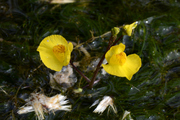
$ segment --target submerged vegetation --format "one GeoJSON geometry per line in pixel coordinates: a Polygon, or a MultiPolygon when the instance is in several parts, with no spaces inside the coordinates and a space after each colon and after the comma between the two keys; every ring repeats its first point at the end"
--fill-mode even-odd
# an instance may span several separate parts
{"type": "MultiPolygon", "coordinates": [[[[103,0],[79,1],[67,4],[52,4],[46,1],[30,0],[27,3],[22,0],[3,0],[0,4],[0,58],[0,93],[1,97],[0,114],[0,119],[37,119],[36,113],[40,114],[41,118],[52,119],[80,119],[84,120],[93,119],[110,119],[118,120],[131,118],[138,120],[170,119],[175,120],[180,118],[180,112],[179,110],[180,104],[179,100],[180,96],[180,24],[180,3],[175,0],[157,1],[143,1],[137,0],[133,1],[127,0],[118,1],[114,0],[108,2],[103,0]],[[51,67],[46,67],[36,50],[43,39],[53,34],[62,35],[68,42],[62,44],[70,51],[65,55],[69,56],[72,50],[71,57],[67,58],[63,56],[67,63],[60,62],[62,69],[61,73],[55,73],[51,67]],[[141,58],[142,65],[137,66],[132,78],[129,82],[127,75],[120,75],[118,78],[117,72],[113,74],[107,70],[108,74],[103,71],[101,65],[105,66],[112,65],[112,61],[120,62],[124,64],[127,57],[134,53],[141,58]],[[109,53],[105,56],[111,37],[111,29],[115,27],[120,28],[120,33],[115,35],[112,40],[118,40],[116,45],[125,45],[126,49],[121,51],[121,55],[125,59],[115,59],[111,48],[109,53]],[[19,109],[25,105],[36,102],[41,103],[41,108],[44,112],[40,111],[23,114],[18,114],[19,109]],[[65,105],[68,100],[67,111],[63,111],[59,108],[52,108],[54,96],[59,96],[63,96],[62,101],[60,97],[56,100],[61,102],[65,105]],[[65,82],[59,81],[59,77],[63,77],[63,72],[72,78],[65,82]],[[133,31],[129,31],[129,26],[124,26],[136,21],[137,25],[133,31]],[[62,67],[68,65],[70,61],[74,71],[67,72],[67,69],[71,70],[70,65],[66,68],[62,67]],[[110,105],[109,109],[100,109],[103,103],[107,103],[104,107],[110,105]],[[38,94],[42,95],[43,102],[35,98],[38,94]],[[106,61],[101,60],[103,55],[110,64],[106,65],[106,61]],[[93,105],[98,104],[97,100],[101,100],[96,109],[93,105]],[[96,72],[96,66],[98,66],[97,75],[93,74],[96,72]],[[69,81],[73,81],[72,85],[69,81]],[[73,44],[73,51],[71,44],[73,44]]],[[[112,71],[116,66],[109,69],[112,71]]],[[[59,55],[54,54],[57,59],[59,55]]],[[[55,106],[60,106],[56,102],[55,106]]],[[[65,52],[63,48],[61,52],[65,52]]]]}

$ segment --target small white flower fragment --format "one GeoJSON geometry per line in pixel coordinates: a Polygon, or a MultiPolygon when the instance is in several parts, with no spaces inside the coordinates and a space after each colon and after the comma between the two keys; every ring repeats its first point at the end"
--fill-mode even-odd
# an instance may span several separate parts
{"type": "Polygon", "coordinates": [[[115,113],[117,113],[117,110],[113,102],[113,99],[109,96],[104,96],[102,100],[101,99],[100,103],[99,103],[99,100],[96,100],[90,107],[90,108],[96,105],[97,103],[98,105],[98,102],[99,104],[96,108],[96,109],[92,112],[102,114],[105,110],[108,106],[109,107],[108,110],[109,111],[110,106],[114,112],[115,113]]]}
{"type": "Polygon", "coordinates": [[[77,82],[77,78],[76,77],[73,73],[73,70],[71,66],[69,65],[65,66],[64,66],[61,71],[55,73],[54,75],[50,74],[50,84],[53,89],[61,90],[61,89],[65,91],[67,90],[67,88],[71,87],[77,82]]]}
{"type": "Polygon", "coordinates": [[[67,99],[67,97],[60,94],[56,95],[52,97],[48,97],[43,94],[37,93],[31,93],[31,97],[26,100],[27,103],[24,106],[20,107],[17,113],[19,114],[23,114],[35,111],[36,114],[39,120],[43,120],[44,118],[44,112],[48,113],[48,112],[52,111],[54,112],[60,110],[67,111],[71,111],[71,105],[65,105],[69,103],[69,101],[65,99],[67,99]]]}
{"type": "Polygon", "coordinates": [[[124,114],[123,115],[122,120],[127,120],[125,119],[132,120],[133,120],[131,116],[129,111],[125,110],[124,114]]]}

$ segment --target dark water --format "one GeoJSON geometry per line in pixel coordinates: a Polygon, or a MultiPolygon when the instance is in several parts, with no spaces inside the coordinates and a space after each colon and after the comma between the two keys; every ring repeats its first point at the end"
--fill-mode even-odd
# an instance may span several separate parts
{"type": "MultiPolygon", "coordinates": [[[[83,120],[101,120],[108,119],[121,120],[124,110],[131,111],[131,118],[138,120],[178,120],[180,113],[179,109],[180,105],[180,28],[180,3],[175,0],[168,0],[160,1],[154,0],[150,1],[136,0],[132,1],[128,0],[116,1],[93,0],[86,2],[82,1],[78,1],[74,3],[66,4],[51,4],[48,2],[42,2],[34,0],[25,1],[23,0],[2,0],[0,3],[0,91],[0,119],[37,119],[34,112],[22,115],[17,115],[17,110],[27,102],[23,101],[28,98],[30,93],[42,91],[48,96],[52,96],[61,92],[50,88],[49,81],[49,73],[55,73],[43,65],[40,59],[39,54],[36,50],[39,44],[44,37],[54,34],[62,34],[68,41],[73,41],[79,44],[85,42],[84,47],[90,52],[92,58],[88,61],[83,59],[84,54],[75,49],[72,54],[74,61],[81,61],[80,70],[85,71],[91,60],[102,56],[108,43],[108,38],[99,38],[91,43],[86,42],[91,36],[90,30],[94,32],[94,36],[99,36],[106,32],[111,30],[111,28],[138,21],[138,26],[131,37],[124,37],[122,41],[126,46],[126,54],[136,53],[142,58],[142,66],[138,73],[136,73],[130,82],[125,78],[121,78],[109,75],[105,77],[101,76],[101,80],[92,90],[85,88],[81,94],[75,95],[72,91],[73,88],[83,87],[87,85],[84,79],[81,80],[81,76],[77,73],[78,82],[68,91],[62,94],[67,95],[73,110],[70,112],[59,111],[54,114],[53,113],[45,114],[46,119],[83,120]],[[111,113],[107,115],[107,110],[101,115],[93,113],[94,108],[88,109],[94,101],[106,95],[112,96],[118,112],[117,114],[111,113]]],[[[91,78],[93,72],[84,72],[87,77],[91,78]]]]}

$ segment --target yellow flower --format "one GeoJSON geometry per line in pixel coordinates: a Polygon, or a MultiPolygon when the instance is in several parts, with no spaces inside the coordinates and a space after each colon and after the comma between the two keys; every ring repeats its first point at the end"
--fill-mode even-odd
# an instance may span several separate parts
{"type": "Polygon", "coordinates": [[[40,44],[38,48],[37,47],[37,51],[39,51],[40,55],[40,57],[43,63],[49,68],[56,71],[60,71],[64,65],[65,66],[68,65],[70,61],[71,55],[72,49],[73,51],[73,46],[71,42],[68,43],[65,38],[60,35],[52,35],[43,39],[40,44]]]}
{"type": "Polygon", "coordinates": [[[126,53],[122,51],[126,50],[125,49],[125,45],[121,43],[118,45],[112,46],[108,52],[106,53],[105,57],[108,63],[107,65],[103,64],[102,65],[105,71],[110,74],[121,77],[125,77],[129,80],[131,80],[131,79],[133,75],[134,74],[140,69],[141,65],[141,59],[137,54],[133,54],[126,56],[126,53]]]}
{"type": "Polygon", "coordinates": [[[124,31],[125,36],[126,35],[131,36],[132,32],[132,30],[136,28],[137,24],[136,22],[133,23],[129,25],[126,25],[122,27],[124,31]]]}

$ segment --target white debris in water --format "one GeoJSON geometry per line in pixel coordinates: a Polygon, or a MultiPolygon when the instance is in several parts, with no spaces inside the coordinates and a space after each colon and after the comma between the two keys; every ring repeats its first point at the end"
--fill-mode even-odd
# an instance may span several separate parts
{"type": "Polygon", "coordinates": [[[74,3],[76,1],[74,0],[40,0],[43,1],[50,2],[52,4],[61,4],[74,3]]]}
{"type": "Polygon", "coordinates": [[[102,100],[101,100],[99,104],[99,99],[94,102],[90,107],[90,108],[96,105],[97,103],[98,105],[94,111],[92,112],[102,114],[109,105],[108,112],[110,107],[111,107],[115,114],[116,112],[117,114],[117,110],[114,104],[114,103],[113,99],[109,96],[104,96],[102,100]]]}
{"type": "Polygon", "coordinates": [[[67,97],[60,94],[56,95],[52,97],[48,97],[43,94],[37,93],[32,93],[30,97],[25,101],[27,102],[24,106],[20,107],[17,113],[19,114],[23,114],[35,111],[36,114],[39,120],[43,120],[44,118],[44,112],[48,113],[48,112],[52,111],[54,112],[60,110],[67,111],[71,111],[71,105],[65,105],[69,103],[69,101],[65,99],[67,99],[67,97]]]}
{"type": "Polygon", "coordinates": [[[69,64],[68,66],[64,66],[61,71],[55,73],[54,75],[50,74],[50,84],[53,89],[61,90],[61,89],[66,91],[67,89],[67,88],[71,87],[77,82],[77,78],[76,77],[73,73],[73,70],[71,66],[69,64]]]}
{"type": "Polygon", "coordinates": [[[129,111],[125,110],[124,114],[123,115],[122,120],[127,120],[125,119],[132,120],[133,120],[131,116],[129,111]]]}

